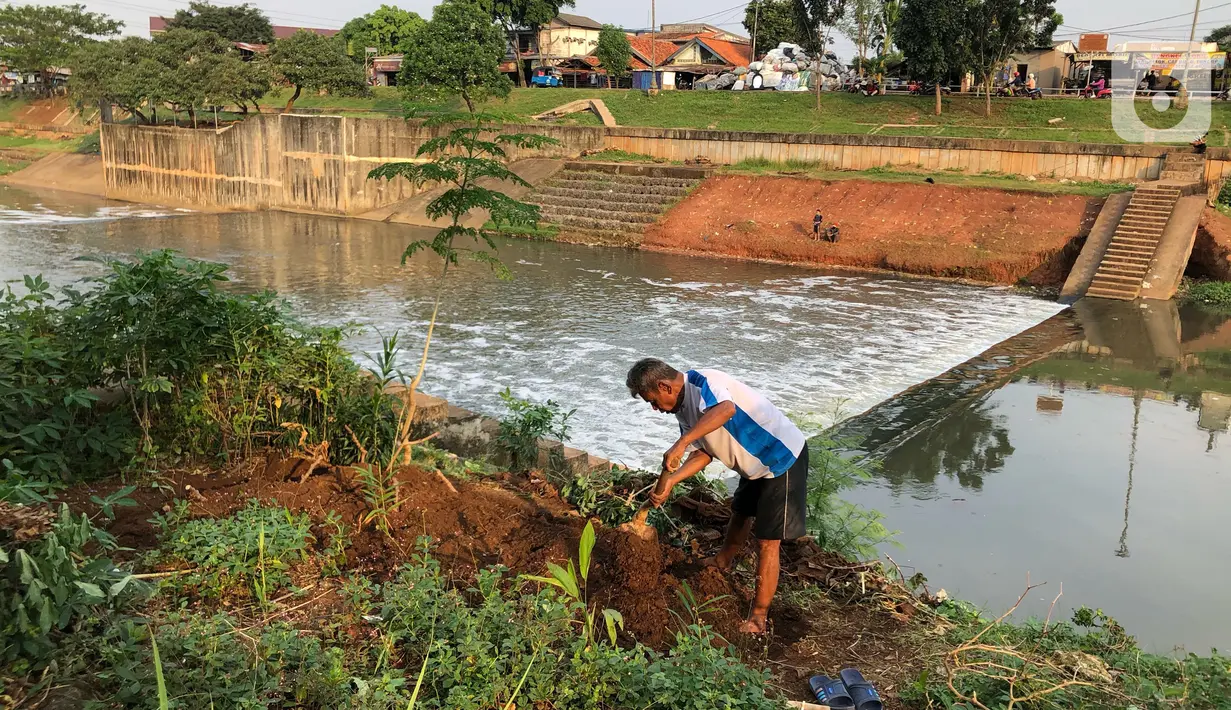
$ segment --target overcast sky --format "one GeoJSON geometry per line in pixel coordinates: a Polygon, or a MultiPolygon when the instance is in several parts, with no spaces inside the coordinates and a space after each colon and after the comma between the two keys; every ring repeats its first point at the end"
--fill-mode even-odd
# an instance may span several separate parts
{"type": "MultiPolygon", "coordinates": [[[[1057,0],[1057,9],[1064,15],[1066,23],[1055,38],[1075,38],[1080,32],[1111,32],[1113,42],[1187,39],[1193,11],[1192,1],[1162,2],[1155,0],[1057,0]]],[[[353,0],[344,4],[333,0],[258,0],[252,3],[263,10],[275,24],[339,28],[350,18],[370,11],[381,5],[380,0],[353,0]]],[[[745,4],[730,0],[657,0],[657,22],[662,23],[693,21],[708,22],[736,32],[744,32],[742,25],[745,4]]],[[[90,9],[124,21],[126,34],[148,34],[148,16],[153,15],[172,15],[178,9],[187,7],[189,0],[81,0],[90,9]]],[[[604,23],[611,23],[630,28],[650,27],[650,0],[576,0],[576,7],[571,11],[604,23]]],[[[1199,37],[1213,27],[1231,23],[1231,2],[1224,0],[1207,0],[1200,14],[1197,31],[1199,37]]],[[[431,0],[397,0],[394,4],[428,17],[435,2],[431,0]]],[[[851,43],[842,40],[836,48],[844,60],[851,54],[851,43]]],[[[219,4],[238,4],[235,0],[215,1],[219,4]]]]}

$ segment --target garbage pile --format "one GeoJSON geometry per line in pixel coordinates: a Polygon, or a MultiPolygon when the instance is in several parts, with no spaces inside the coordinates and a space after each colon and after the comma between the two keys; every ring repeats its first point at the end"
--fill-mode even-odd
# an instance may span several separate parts
{"type": "Polygon", "coordinates": [[[751,90],[774,89],[780,91],[807,91],[816,87],[814,82],[820,81],[822,91],[838,91],[852,76],[851,70],[839,61],[834,52],[826,52],[819,61],[810,57],[800,45],[784,42],[767,53],[762,60],[752,62],[746,67],[737,67],[733,71],[707,75],[693,85],[696,90],[751,90]]]}

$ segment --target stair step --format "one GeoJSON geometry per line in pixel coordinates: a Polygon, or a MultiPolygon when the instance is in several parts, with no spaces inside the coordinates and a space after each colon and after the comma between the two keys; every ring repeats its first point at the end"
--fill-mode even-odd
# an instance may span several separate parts
{"type": "Polygon", "coordinates": [[[1147,257],[1152,257],[1157,248],[1148,248],[1135,245],[1121,245],[1113,244],[1108,249],[1106,253],[1109,255],[1117,255],[1147,257]]]}
{"type": "Polygon", "coordinates": [[[1130,204],[1122,217],[1138,216],[1147,217],[1169,218],[1173,208],[1171,205],[1165,208],[1147,208],[1130,204]]]}
{"type": "Polygon", "coordinates": [[[1128,276],[1135,277],[1139,279],[1145,274],[1148,269],[1147,265],[1120,265],[1104,263],[1098,268],[1098,273],[1128,276]]]}
{"type": "Polygon", "coordinates": [[[1107,290],[1092,287],[1087,290],[1086,295],[1092,297],[1130,301],[1135,300],[1136,293],[1107,290]]]}
{"type": "Polygon", "coordinates": [[[631,223],[608,219],[600,219],[567,215],[544,219],[548,223],[564,227],[574,227],[589,230],[618,233],[640,233],[646,225],[641,223],[631,223]]]}
{"type": "Polygon", "coordinates": [[[615,198],[609,196],[603,199],[549,195],[533,193],[524,198],[527,202],[544,207],[581,208],[600,208],[614,212],[660,214],[669,205],[668,201],[649,200],[645,199],[628,201],[615,198]]]}
{"type": "Polygon", "coordinates": [[[1158,245],[1158,239],[1143,238],[1129,235],[1122,233],[1117,233],[1114,238],[1115,242],[1120,243],[1135,244],[1141,246],[1147,246],[1151,247],[1158,245]]]}
{"type": "Polygon", "coordinates": [[[1092,284],[1100,284],[1106,286],[1112,285],[1129,286],[1140,285],[1142,279],[1136,276],[1109,274],[1100,271],[1092,281],[1092,284]]]}
{"type": "Polygon", "coordinates": [[[553,176],[553,180],[564,181],[597,182],[620,184],[652,185],[680,187],[691,187],[698,183],[698,179],[658,177],[619,174],[594,171],[578,171],[564,170],[553,176]]]}
{"type": "Polygon", "coordinates": [[[618,211],[592,207],[586,208],[545,205],[540,208],[543,218],[549,221],[558,221],[568,217],[578,218],[615,221],[630,224],[647,224],[655,222],[660,216],[656,213],[622,213],[618,211]]]}
{"type": "Polygon", "coordinates": [[[1121,255],[1123,254],[1106,254],[1100,265],[1112,265],[1117,264],[1122,265],[1135,266],[1146,268],[1153,259],[1144,257],[1121,255]]]}

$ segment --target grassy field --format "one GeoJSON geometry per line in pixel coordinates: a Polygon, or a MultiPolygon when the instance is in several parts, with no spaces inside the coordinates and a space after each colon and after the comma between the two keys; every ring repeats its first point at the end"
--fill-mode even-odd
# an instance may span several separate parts
{"type": "MultiPolygon", "coordinates": [[[[1106,143],[1123,143],[1111,127],[1111,102],[1065,98],[1051,98],[1035,101],[1023,99],[993,99],[993,116],[985,117],[983,98],[959,96],[945,98],[942,116],[933,115],[933,98],[902,95],[870,97],[847,93],[823,94],[820,112],[815,107],[815,96],[806,93],[673,91],[651,97],[638,90],[562,89],[515,89],[507,101],[492,101],[486,108],[526,118],[573,100],[601,97],[621,125],[751,131],[966,137],[1106,143]],[[1047,122],[1054,118],[1064,119],[1056,125],[1047,122]]],[[[380,87],[366,98],[302,97],[296,107],[361,113],[374,111],[391,115],[402,115],[401,97],[396,88],[380,87]]],[[[1210,145],[1231,145],[1231,103],[1214,102],[1210,145]]],[[[1160,129],[1175,125],[1183,115],[1176,108],[1157,113],[1146,100],[1137,101],[1137,113],[1147,125],[1160,129]]],[[[262,104],[272,106],[286,102],[282,92],[269,95],[262,104]]],[[[588,114],[578,114],[571,122],[593,125],[588,114]]]]}

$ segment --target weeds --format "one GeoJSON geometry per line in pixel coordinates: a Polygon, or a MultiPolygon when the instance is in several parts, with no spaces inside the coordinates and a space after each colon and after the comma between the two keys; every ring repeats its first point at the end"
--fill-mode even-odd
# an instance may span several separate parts
{"type": "Polygon", "coordinates": [[[242,586],[263,606],[272,592],[292,585],[289,571],[294,564],[307,559],[309,544],[314,538],[310,531],[310,521],[306,515],[293,513],[283,508],[265,507],[253,499],[244,508],[227,518],[204,518],[185,521],[156,517],[154,523],[161,528],[162,544],[158,559],[190,570],[175,580],[182,587],[196,587],[206,597],[221,597],[238,585],[242,586]]]}
{"type": "Polygon", "coordinates": [[[39,529],[39,525],[31,525],[32,515],[26,510],[25,521],[18,517],[24,510],[0,504],[0,658],[18,668],[38,668],[52,660],[61,636],[91,625],[144,592],[144,587],[105,556],[118,548],[112,536],[94,527],[84,515],[74,519],[66,505],[61,505],[57,517],[45,512],[50,529],[35,538],[27,539],[28,531],[39,529]]]}
{"type": "MultiPolygon", "coordinates": [[[[570,558],[567,569],[553,563],[546,563],[551,577],[524,575],[525,579],[550,585],[562,591],[568,598],[581,605],[584,618],[583,627],[583,635],[589,645],[595,641],[595,627],[596,619],[595,610],[588,605],[587,588],[592,551],[596,540],[592,522],[587,522],[580,538],[577,567],[570,558]]],[[[615,646],[617,639],[617,628],[623,631],[623,616],[615,609],[603,609],[601,612],[611,644],[615,646]]]]}
{"type": "Polygon", "coordinates": [[[1231,310],[1231,282],[1219,281],[1203,281],[1191,284],[1187,289],[1186,299],[1218,310],[1231,310]]]}
{"type": "Polygon", "coordinates": [[[564,412],[559,404],[551,400],[538,404],[513,396],[510,389],[506,388],[500,395],[508,413],[500,422],[497,441],[502,450],[509,455],[513,472],[527,472],[539,464],[539,440],[549,437],[562,442],[568,439],[568,422],[576,410],[564,412]]]}

